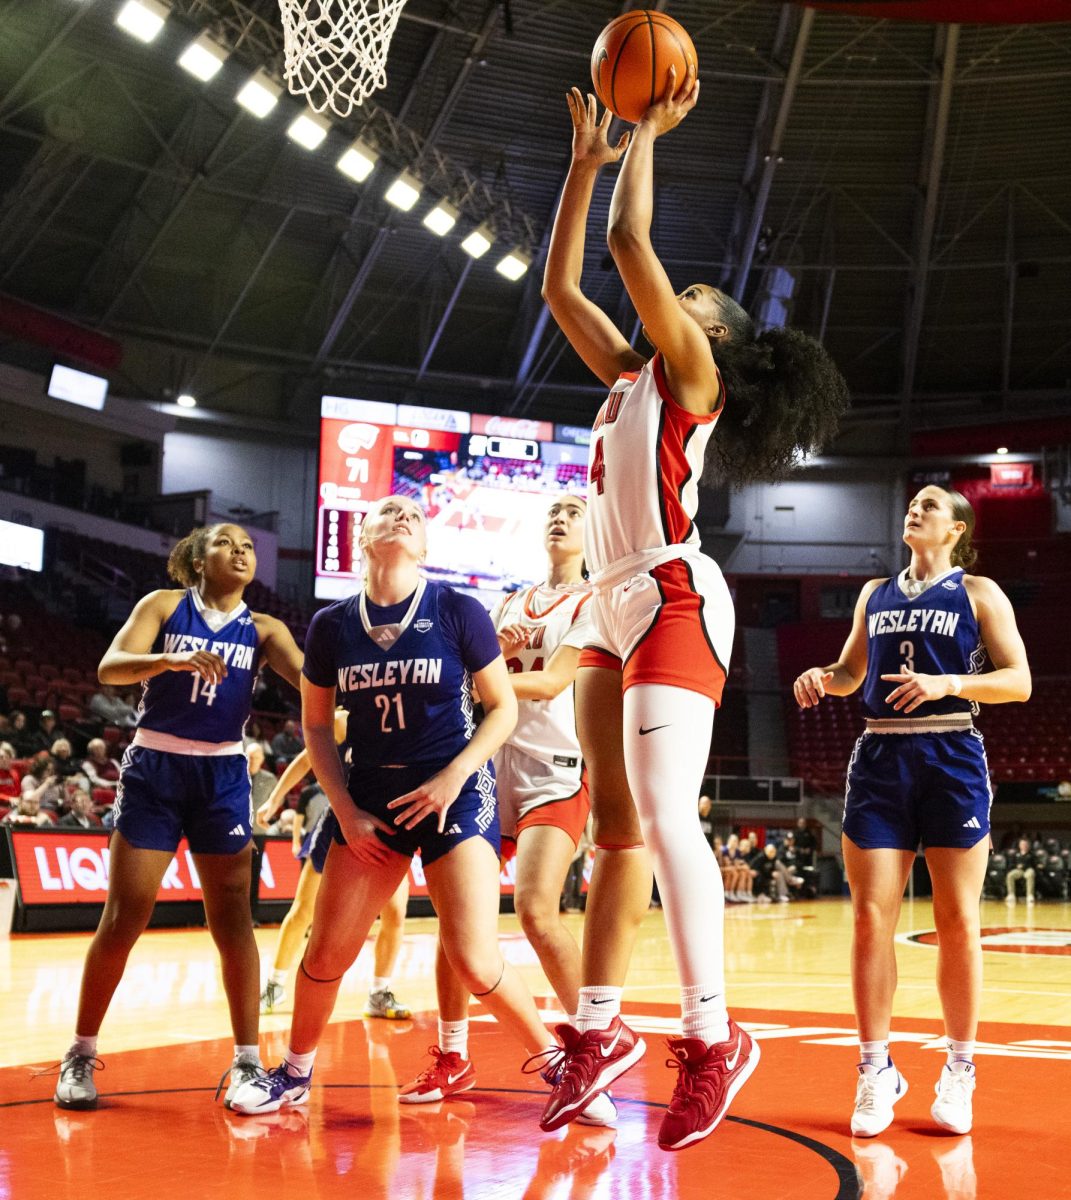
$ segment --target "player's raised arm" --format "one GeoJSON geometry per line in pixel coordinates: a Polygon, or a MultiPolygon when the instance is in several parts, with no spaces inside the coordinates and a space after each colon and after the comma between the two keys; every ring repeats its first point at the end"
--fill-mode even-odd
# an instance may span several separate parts
{"type": "Polygon", "coordinates": [[[614,147],[609,145],[606,135],[612,115],[606,110],[599,120],[595,98],[573,88],[567,97],[573,124],[572,161],[556,213],[544,275],[543,298],[572,346],[597,377],[610,387],[624,371],[639,369],[643,361],[606,314],[581,291],[587,217],[598,173],[603,165],[617,161],[629,143],[626,132],[614,147]]]}
{"type": "MultiPolygon", "coordinates": [[[[696,104],[700,87],[693,70],[679,84],[671,67],[669,86],[663,98],[648,110],[636,128],[614,191],[606,239],[629,295],[644,326],[646,337],[662,354],[675,399],[684,409],[703,414],[716,410],[720,397],[720,383],[709,340],[717,333],[717,311],[711,306],[708,320],[704,326],[685,310],[655,252],[650,235],[653,212],[654,177],[653,152],[655,138],[677,126],[696,104]]],[[[697,285],[695,301],[705,300],[697,285]]]]}

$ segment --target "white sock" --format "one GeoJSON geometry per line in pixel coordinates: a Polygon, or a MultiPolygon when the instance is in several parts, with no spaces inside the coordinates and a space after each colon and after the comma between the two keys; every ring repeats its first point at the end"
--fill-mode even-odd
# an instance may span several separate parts
{"type": "Polygon", "coordinates": [[[250,1045],[243,1045],[235,1044],[234,1049],[234,1061],[241,1059],[250,1059],[260,1064],[259,1046],[255,1043],[250,1045]]]}
{"type": "Polygon", "coordinates": [[[653,860],[668,934],[683,988],[704,986],[705,994],[725,992],[724,949],[724,889],[718,865],[701,828],[694,799],[702,789],[714,717],[714,702],[697,692],[665,685],[643,684],[630,687],[624,694],[624,749],[627,772],[646,844],[653,860]],[[639,736],[640,729],[660,726],[657,736],[639,736]]]}
{"type": "Polygon", "coordinates": [[[884,1068],[890,1064],[889,1043],[886,1039],[876,1041],[860,1041],[860,1064],[872,1066],[878,1069],[884,1068]]]}
{"type": "Polygon", "coordinates": [[[288,1048],[284,1055],[284,1066],[289,1074],[294,1077],[307,1077],[311,1074],[316,1054],[315,1049],[305,1054],[298,1054],[288,1048]]]}
{"type": "Polygon", "coordinates": [[[467,1059],[468,1049],[467,1050],[469,1020],[465,1019],[456,1021],[445,1021],[440,1018],[438,1022],[438,1043],[441,1050],[445,1053],[456,1053],[463,1059],[467,1059]]]}
{"type": "Polygon", "coordinates": [[[575,1028],[580,1032],[591,1030],[603,1030],[609,1028],[613,1020],[620,1012],[623,989],[619,987],[598,986],[580,988],[578,1009],[575,1020],[575,1028]]]}
{"type": "Polygon", "coordinates": [[[97,1035],[89,1036],[85,1036],[76,1034],[71,1049],[74,1053],[90,1057],[96,1057],[98,1039],[97,1035]]]}
{"type": "Polygon", "coordinates": [[[972,1063],[976,1044],[974,1040],[958,1042],[948,1039],[946,1062],[949,1066],[958,1061],[972,1063]]]}
{"type": "Polygon", "coordinates": [[[729,1036],[728,1016],[724,993],[714,988],[691,986],[681,990],[683,1036],[702,1040],[708,1047],[716,1043],[726,1041],[729,1036]]]}
{"type": "Polygon", "coordinates": [[[289,973],[288,969],[272,969],[269,974],[269,982],[273,983],[282,988],[286,983],[289,973]]]}
{"type": "Polygon", "coordinates": [[[384,977],[374,976],[370,986],[370,995],[382,991],[386,991],[390,989],[390,976],[384,977]]]}

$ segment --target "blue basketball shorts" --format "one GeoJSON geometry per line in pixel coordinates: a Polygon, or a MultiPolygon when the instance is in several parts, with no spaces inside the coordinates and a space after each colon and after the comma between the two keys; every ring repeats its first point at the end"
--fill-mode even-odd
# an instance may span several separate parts
{"type": "Polygon", "coordinates": [[[329,827],[328,821],[331,816],[330,806],[325,806],[311,830],[304,835],[301,849],[297,858],[309,862],[316,873],[322,874],[324,865],[337,823],[333,822],[329,827]]]}
{"type": "MultiPolygon", "coordinates": [[[[391,850],[410,858],[419,850],[425,868],[471,837],[482,837],[491,845],[497,857],[501,848],[500,827],[493,769],[490,763],[484,765],[465,782],[457,798],[447,812],[444,833],[438,833],[438,817],[432,813],[411,830],[393,825],[399,811],[386,808],[389,802],[417,788],[442,768],[426,764],[398,768],[384,767],[361,771],[351,770],[348,790],[359,808],[376,816],[398,831],[392,835],[376,830],[376,836],[391,850]]],[[[325,818],[334,841],[341,845],[346,843],[333,812],[325,818]]]]}
{"type": "Polygon", "coordinates": [[[974,728],[940,733],[880,734],[867,731],[858,739],[848,765],[842,832],[861,849],[892,848],[908,851],[929,847],[969,848],[989,836],[992,795],[982,735],[974,728]]]}
{"type": "Polygon", "coordinates": [[[243,849],[252,838],[251,788],[246,757],[241,754],[210,756],[180,754],[131,745],[124,754],[114,807],[116,827],[132,847],[173,852],[184,835],[194,854],[233,854],[243,849]]]}

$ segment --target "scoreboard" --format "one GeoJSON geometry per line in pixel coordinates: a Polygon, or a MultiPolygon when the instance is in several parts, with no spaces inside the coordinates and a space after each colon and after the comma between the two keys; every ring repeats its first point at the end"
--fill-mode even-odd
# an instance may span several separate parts
{"type": "Polygon", "coordinates": [[[428,556],[425,568],[430,577],[484,593],[494,593],[543,579],[542,531],[547,508],[563,491],[586,494],[588,428],[534,420],[326,396],[322,397],[317,515],[315,594],[331,600],[353,593],[361,577],[360,528],[371,503],[389,494],[402,494],[418,502],[427,514],[428,556]]]}

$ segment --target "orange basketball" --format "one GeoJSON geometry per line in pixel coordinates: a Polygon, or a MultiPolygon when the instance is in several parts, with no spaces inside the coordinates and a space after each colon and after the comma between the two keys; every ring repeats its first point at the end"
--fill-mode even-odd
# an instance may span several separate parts
{"type": "Polygon", "coordinates": [[[619,117],[634,123],[639,121],[645,111],[665,93],[670,65],[675,67],[677,87],[683,83],[689,66],[697,66],[697,55],[690,36],[676,20],[658,11],[638,9],[620,15],[607,25],[596,40],[591,59],[591,73],[595,91],[600,101],[619,117]]]}

